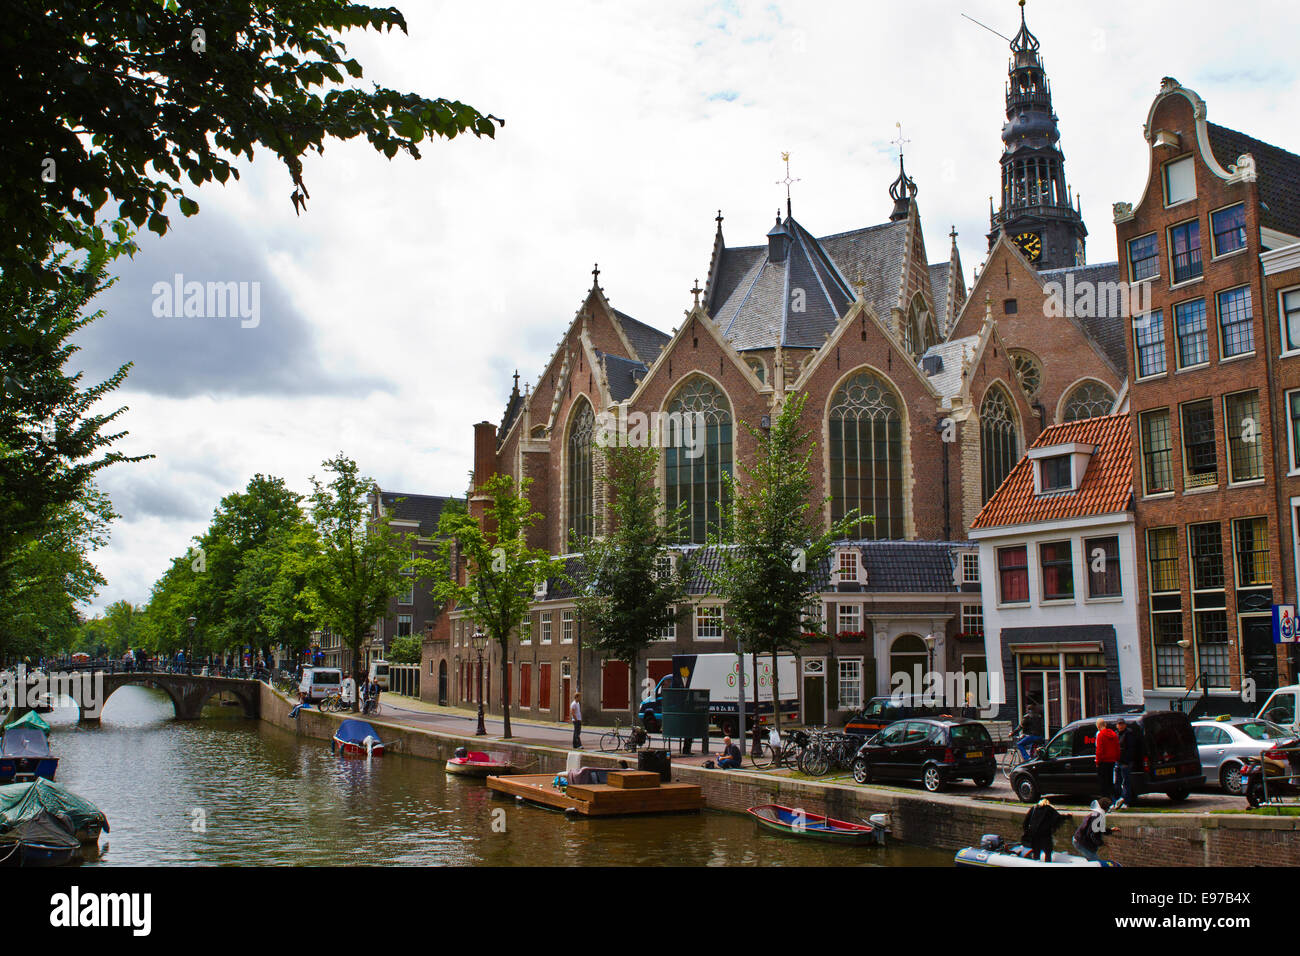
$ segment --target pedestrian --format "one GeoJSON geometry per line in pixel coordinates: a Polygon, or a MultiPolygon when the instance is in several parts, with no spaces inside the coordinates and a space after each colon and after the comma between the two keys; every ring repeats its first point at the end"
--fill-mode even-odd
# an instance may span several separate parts
{"type": "Polygon", "coordinates": [[[1104,796],[1109,797],[1114,791],[1115,765],[1120,757],[1119,736],[1111,729],[1103,718],[1098,718],[1096,722],[1097,732],[1095,744],[1095,755],[1099,797],[1104,796]]]}
{"type": "Polygon", "coordinates": [[[582,750],[581,738],[582,714],[580,703],[580,694],[575,692],[569,709],[573,727],[572,748],[582,750]]]}
{"type": "Polygon", "coordinates": [[[741,767],[741,750],[732,742],[732,738],[728,735],[723,737],[723,751],[717,763],[718,769],[736,769],[741,767]]]}
{"type": "Polygon", "coordinates": [[[1133,799],[1132,786],[1132,775],[1134,766],[1139,765],[1142,757],[1142,740],[1140,732],[1135,725],[1127,724],[1124,718],[1118,718],[1117,723],[1119,755],[1115,771],[1116,802],[1112,808],[1116,810],[1126,808],[1131,804],[1133,799]]]}
{"type": "Polygon", "coordinates": [[[1023,826],[1022,843],[1031,849],[1031,859],[1038,860],[1041,854],[1044,861],[1050,863],[1052,859],[1054,832],[1068,817],[1052,806],[1047,798],[1042,798],[1026,815],[1023,826]]]}
{"type": "Polygon", "coordinates": [[[1096,861],[1100,859],[1098,853],[1103,843],[1104,836],[1119,832],[1119,827],[1108,828],[1106,824],[1106,814],[1111,806],[1110,798],[1102,797],[1092,803],[1089,814],[1076,830],[1072,839],[1073,846],[1079,854],[1089,861],[1096,861]]]}
{"type": "Polygon", "coordinates": [[[350,673],[346,673],[342,682],[340,694],[342,702],[346,705],[347,709],[351,710],[356,699],[357,685],[350,673]]]}

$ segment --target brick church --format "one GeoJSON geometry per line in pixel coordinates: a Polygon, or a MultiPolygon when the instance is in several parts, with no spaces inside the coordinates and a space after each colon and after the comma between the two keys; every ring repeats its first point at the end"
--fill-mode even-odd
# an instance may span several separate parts
{"type": "MultiPolygon", "coordinates": [[[[968,290],[953,230],[932,262],[918,192],[899,155],[899,172],[862,228],[820,236],[814,210],[779,215],[766,237],[730,244],[720,212],[685,321],[669,332],[611,307],[598,273],[553,353],[521,392],[517,375],[502,420],[474,425],[474,471],[469,495],[494,472],[531,479],[532,506],[546,517],[532,529],[531,544],[563,555],[573,540],[601,534],[607,517],[595,420],[602,412],[699,413],[705,423],[702,453],[689,459],[682,448],[662,448],[657,481],[669,509],[687,508],[682,550],[707,549],[706,532],[723,517],[723,479],[756,450],[741,421],[761,426],[796,392],[807,395],[803,425],[816,441],[812,481],[828,522],[856,509],[868,516],[822,570],[820,609],[830,639],[808,643],[799,658],[801,718],[809,724],[836,723],[875,694],[889,693],[891,675],[923,668],[979,674],[986,670],[977,549],[967,538],[969,525],[1044,426],[1110,413],[1123,399],[1126,375],[1122,326],[1111,317],[1051,316],[1047,304],[1053,284],[1118,277],[1118,265],[1087,266],[1081,203],[1067,185],[1059,132],[1038,42],[1023,20],[1013,42],[1002,139],[1000,203],[991,213],[990,254],[968,290]]],[[[555,582],[536,598],[528,627],[510,645],[508,694],[513,714],[561,720],[573,692],[581,692],[587,720],[629,716],[647,684],[669,672],[673,654],[734,651],[722,602],[698,581],[689,625],[672,628],[642,656],[638,675],[585,649],[573,596],[555,582]]],[[[426,685],[449,704],[473,701],[477,690],[471,623],[453,609],[448,640],[425,643],[426,685]]],[[[491,647],[483,675],[489,710],[501,710],[499,648],[491,647]]]]}

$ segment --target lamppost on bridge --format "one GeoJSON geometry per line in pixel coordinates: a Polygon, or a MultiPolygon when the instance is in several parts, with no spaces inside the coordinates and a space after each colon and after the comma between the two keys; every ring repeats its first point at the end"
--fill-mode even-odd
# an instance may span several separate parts
{"type": "Polygon", "coordinates": [[[187,670],[189,674],[193,675],[193,658],[194,636],[195,629],[197,622],[197,618],[191,615],[187,620],[189,638],[188,647],[186,655],[187,670]]]}
{"type": "Polygon", "coordinates": [[[477,684],[478,710],[476,736],[486,736],[483,690],[483,652],[488,642],[488,637],[481,632],[477,627],[470,641],[477,654],[477,684]]]}

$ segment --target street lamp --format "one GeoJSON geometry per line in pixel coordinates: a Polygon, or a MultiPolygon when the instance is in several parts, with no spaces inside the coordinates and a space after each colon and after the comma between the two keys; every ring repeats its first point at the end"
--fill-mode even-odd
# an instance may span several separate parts
{"type": "Polygon", "coordinates": [[[933,665],[933,657],[936,640],[936,635],[933,633],[928,633],[924,639],[927,650],[927,667],[926,682],[930,681],[934,670],[933,665]]]}
{"type": "Polygon", "coordinates": [[[487,735],[484,716],[483,681],[483,652],[487,645],[488,639],[477,627],[471,639],[472,647],[476,650],[478,659],[477,678],[478,712],[476,735],[483,736],[487,735]]]}
{"type": "Polygon", "coordinates": [[[187,650],[187,666],[189,674],[193,675],[193,657],[194,633],[197,622],[196,616],[190,616],[187,620],[189,631],[189,646],[187,650]]]}

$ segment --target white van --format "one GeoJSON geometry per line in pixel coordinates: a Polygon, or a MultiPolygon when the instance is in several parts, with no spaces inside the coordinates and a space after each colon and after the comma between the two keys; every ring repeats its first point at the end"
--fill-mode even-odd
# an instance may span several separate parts
{"type": "Polygon", "coordinates": [[[1297,698],[1300,693],[1300,685],[1291,685],[1279,688],[1273,692],[1258,712],[1257,719],[1267,720],[1280,726],[1293,733],[1300,733],[1300,720],[1297,715],[1297,698]]]}
{"type": "Polygon", "coordinates": [[[377,682],[381,690],[389,690],[389,662],[382,660],[376,660],[370,664],[368,680],[377,682]]]}
{"type": "Polygon", "coordinates": [[[306,695],[308,702],[318,702],[341,690],[342,673],[338,668],[320,667],[308,667],[303,669],[299,690],[306,695]]]}

